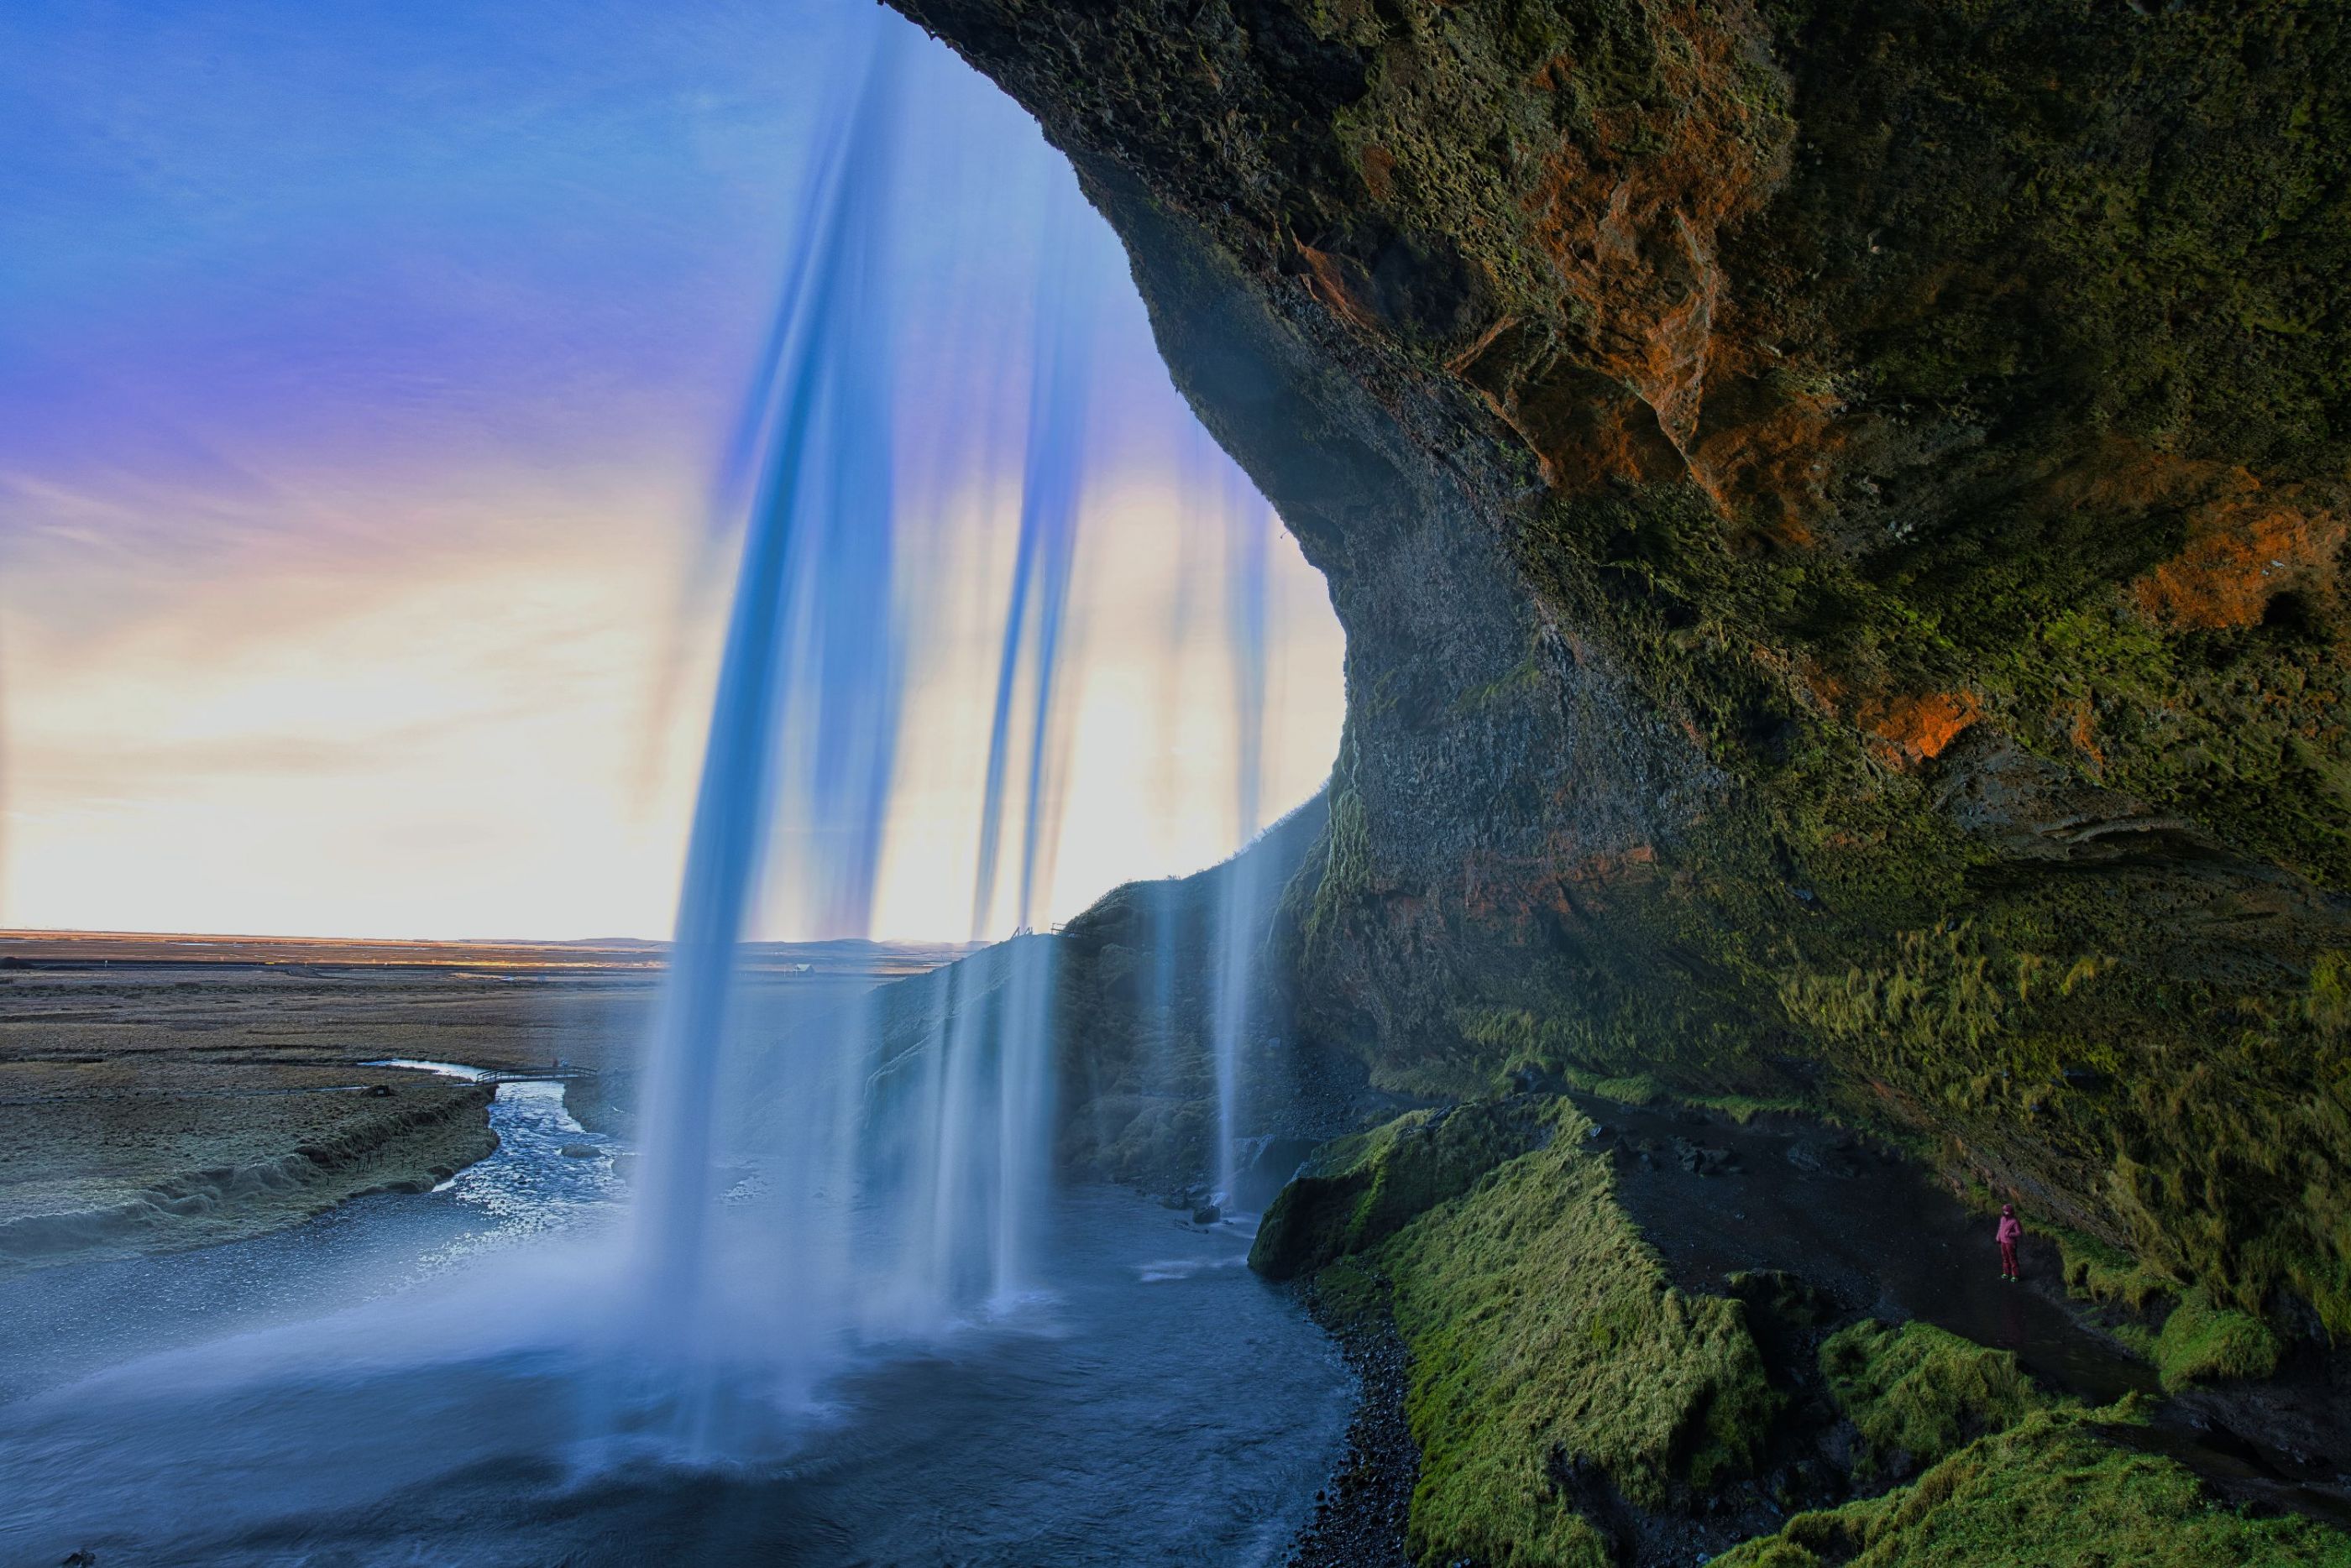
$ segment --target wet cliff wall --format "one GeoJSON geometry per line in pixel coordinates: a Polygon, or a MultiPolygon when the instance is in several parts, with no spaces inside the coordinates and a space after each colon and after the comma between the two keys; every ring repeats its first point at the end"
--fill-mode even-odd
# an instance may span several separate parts
{"type": "Polygon", "coordinates": [[[896,0],[1032,109],[1123,236],[1176,380],[1325,572],[1348,637],[1349,722],[1322,826],[1277,935],[1294,1031],[1392,1090],[1468,1097],[1529,1075],[1814,1106],[1899,1135],[1958,1173],[2236,1300],[2351,1329],[2351,818],[2342,559],[2351,424],[2348,24],[2335,8],[2285,5],[1429,0],[896,0]]]}
{"type": "MultiPolygon", "coordinates": [[[[980,950],[951,965],[874,989],[861,1005],[877,1084],[912,1085],[941,1048],[995,1055],[1008,1031],[1032,1026],[1020,1011],[1035,1006],[1055,1044],[1052,1094],[1056,1163],[1064,1170],[1134,1183],[1161,1194],[1187,1191],[1216,1168],[1218,1014],[1235,1022],[1241,1125],[1250,1133],[1278,1136],[1285,1147],[1348,1132],[1368,1116],[1394,1112],[1358,1056],[1327,1040],[1295,1038],[1295,952],[1300,871],[1319,857],[1328,818],[1320,796],[1285,815],[1235,857],[1188,877],[1120,886],[1054,934],[1015,938],[980,950]],[[1229,919],[1251,961],[1238,1006],[1220,1010],[1220,967],[1229,919]]],[[[829,1014],[808,1025],[831,1044],[839,1038],[839,1020],[829,1014]]],[[[1277,1188],[1298,1156],[1271,1179],[1277,1188]]]]}

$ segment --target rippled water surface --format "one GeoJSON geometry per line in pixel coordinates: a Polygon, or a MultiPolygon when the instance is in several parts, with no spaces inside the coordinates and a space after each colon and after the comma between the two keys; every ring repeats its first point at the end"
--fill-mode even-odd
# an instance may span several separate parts
{"type": "Polygon", "coordinates": [[[107,1563],[325,1563],[1235,1564],[1276,1562],[1337,1452],[1351,1393],[1343,1369],[1310,1322],[1242,1266],[1247,1237],[1230,1229],[1202,1232],[1131,1193],[1081,1188],[1053,1200],[1045,1288],[1014,1313],[927,1343],[871,1350],[810,1407],[779,1413],[774,1441],[724,1462],[681,1466],[619,1440],[592,1331],[612,1276],[600,1237],[616,1214],[609,1141],[579,1130],[552,1084],[503,1084],[493,1114],[502,1149],[432,1195],[369,1198],[288,1232],[192,1253],[32,1272],[0,1284],[0,1563],[51,1563],[79,1549],[107,1563]]]}

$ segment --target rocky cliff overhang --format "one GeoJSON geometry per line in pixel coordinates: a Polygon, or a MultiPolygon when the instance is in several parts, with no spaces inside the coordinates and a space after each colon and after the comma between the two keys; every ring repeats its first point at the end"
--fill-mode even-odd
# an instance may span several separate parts
{"type": "Polygon", "coordinates": [[[2351,27],[2336,11],[2282,5],[1801,3],[894,0],[1031,109],[1123,236],[1176,379],[1324,570],[1348,637],[1349,723],[1323,835],[1287,927],[1303,1024],[1396,1088],[1473,1096],[1515,1071],[1828,1105],[1893,1128],[2053,1217],[2257,1303],[2307,1303],[2336,1332],[2351,1328],[2351,833],[2342,556],[2349,520],[2351,27]]]}

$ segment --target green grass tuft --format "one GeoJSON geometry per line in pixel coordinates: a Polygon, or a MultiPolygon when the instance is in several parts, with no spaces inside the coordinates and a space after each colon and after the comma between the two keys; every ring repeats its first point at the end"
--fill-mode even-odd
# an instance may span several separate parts
{"type": "Polygon", "coordinates": [[[2012,1354],[1985,1347],[1920,1321],[1896,1327],[1865,1319],[1831,1336],[1821,1347],[1820,1364],[1833,1393],[1858,1431],[1855,1469],[1865,1478],[1926,1468],[1987,1433],[2004,1431],[2044,1401],[2019,1371],[2012,1354]]]}
{"type": "Polygon", "coordinates": [[[2280,1351],[2278,1339],[2263,1322],[2247,1314],[2218,1305],[2201,1287],[2188,1292],[2167,1319],[2155,1344],[2155,1357],[2165,1388],[2173,1391],[2193,1383],[2224,1379],[2265,1377],[2276,1370],[2280,1351]]]}
{"type": "Polygon", "coordinates": [[[1774,1113],[1803,1114],[1812,1109],[1802,1100],[1789,1096],[1760,1096],[1733,1094],[1716,1095],[1698,1094],[1681,1096],[1683,1103],[1726,1116],[1738,1125],[1745,1126],[1760,1116],[1774,1113]]]}
{"type": "Polygon", "coordinates": [[[2158,1298],[2178,1288],[2176,1281],[2134,1257],[2093,1238],[2056,1227],[2035,1226],[2054,1236],[2059,1247],[2063,1277],[2070,1293],[2095,1302],[2122,1303],[2134,1311],[2144,1311],[2158,1298]]]}
{"type": "Polygon", "coordinates": [[[1560,1071],[1561,1079],[1577,1091],[1618,1104],[1635,1106],[1652,1106],[1668,1097],[1666,1087],[1650,1075],[1598,1075],[1568,1066],[1560,1071]]]}

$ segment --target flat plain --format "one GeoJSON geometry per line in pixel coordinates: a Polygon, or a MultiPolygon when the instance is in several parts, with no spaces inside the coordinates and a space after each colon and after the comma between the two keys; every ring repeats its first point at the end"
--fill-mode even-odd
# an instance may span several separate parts
{"type": "MultiPolygon", "coordinates": [[[[293,1223],[365,1191],[423,1189],[492,1151],[489,1086],[372,1063],[407,1058],[564,1079],[574,1113],[590,1126],[620,1123],[659,995],[666,949],[656,943],[412,943],[92,933],[0,932],[0,1272],[77,1259],[209,1244],[293,1223]]],[[[953,949],[825,943],[755,946],[745,957],[746,992],[762,1011],[821,1006],[955,956],[953,949]]]]}

